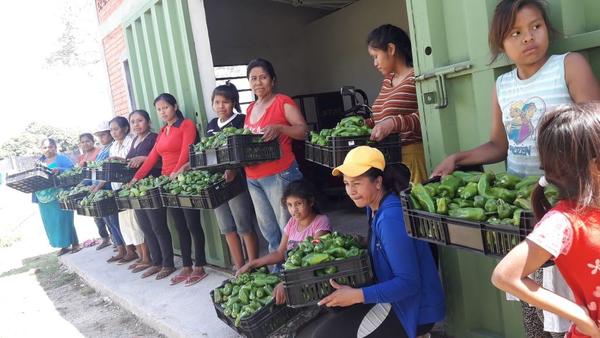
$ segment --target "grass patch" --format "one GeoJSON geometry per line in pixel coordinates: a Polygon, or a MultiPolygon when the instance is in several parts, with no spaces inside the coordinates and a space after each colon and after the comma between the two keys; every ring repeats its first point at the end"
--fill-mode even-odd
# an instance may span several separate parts
{"type": "Polygon", "coordinates": [[[5,272],[0,275],[0,278],[19,274],[28,272],[33,269],[40,284],[45,290],[57,288],[70,282],[76,279],[76,275],[65,271],[61,269],[58,259],[55,253],[51,253],[29,258],[23,260],[23,266],[5,272]]]}

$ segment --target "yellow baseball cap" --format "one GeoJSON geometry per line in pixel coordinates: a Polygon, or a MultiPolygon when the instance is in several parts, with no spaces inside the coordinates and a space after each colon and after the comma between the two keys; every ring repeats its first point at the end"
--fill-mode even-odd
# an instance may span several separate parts
{"type": "Polygon", "coordinates": [[[371,168],[376,168],[383,171],[385,168],[385,159],[383,153],[378,149],[367,146],[360,146],[353,149],[346,155],[343,164],[333,169],[332,174],[334,176],[338,176],[342,174],[352,177],[356,177],[361,175],[371,168]]]}

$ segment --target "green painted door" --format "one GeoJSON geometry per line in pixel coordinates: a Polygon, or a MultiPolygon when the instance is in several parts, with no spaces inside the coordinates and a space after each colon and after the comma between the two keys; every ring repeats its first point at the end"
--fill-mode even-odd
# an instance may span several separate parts
{"type": "MultiPolygon", "coordinates": [[[[417,88],[425,146],[429,170],[450,154],[460,150],[466,150],[488,141],[491,124],[491,95],[496,77],[512,68],[504,56],[489,66],[490,56],[486,37],[497,0],[406,0],[407,4],[416,73],[418,77],[417,88]]],[[[490,283],[490,276],[497,260],[464,251],[445,248],[441,250],[442,276],[447,298],[447,311],[448,333],[455,337],[523,337],[520,303],[506,301],[503,293],[496,290],[490,283]]],[[[600,74],[600,2],[593,0],[549,0],[551,23],[565,35],[552,43],[552,52],[578,51],[584,53],[591,62],[596,74],[600,74]]],[[[505,170],[504,164],[496,164],[490,168],[496,170],[505,170]]]]}
{"type": "MultiPolygon", "coordinates": [[[[199,131],[203,131],[207,119],[205,114],[197,63],[187,1],[183,0],[150,0],[139,12],[133,13],[124,25],[134,95],[137,109],[145,109],[151,114],[154,130],[158,130],[162,124],[153,106],[153,99],[164,91],[173,94],[177,99],[181,111],[189,118],[195,120],[199,131]]],[[[211,264],[223,267],[229,266],[229,252],[223,237],[218,229],[213,211],[203,210],[201,214],[202,224],[206,238],[206,249],[207,261],[211,264]]],[[[174,249],[179,252],[179,241],[173,223],[169,220],[169,227],[173,236],[174,249]]]]}

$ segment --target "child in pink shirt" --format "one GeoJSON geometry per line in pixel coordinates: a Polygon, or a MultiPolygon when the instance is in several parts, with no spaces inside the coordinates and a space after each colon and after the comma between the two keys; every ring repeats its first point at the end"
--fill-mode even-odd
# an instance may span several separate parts
{"type": "MultiPolygon", "coordinates": [[[[284,263],[286,257],[286,253],[309,236],[316,239],[325,234],[331,232],[331,228],[328,217],[320,214],[316,204],[316,194],[314,188],[310,182],[302,179],[291,182],[284,191],[281,201],[284,206],[286,206],[291,216],[284,229],[280,244],[277,250],[257,259],[249,262],[237,270],[236,276],[255,268],[267,265],[284,263]]],[[[274,290],[275,297],[277,305],[285,303],[285,294],[281,282],[274,290]]]]}

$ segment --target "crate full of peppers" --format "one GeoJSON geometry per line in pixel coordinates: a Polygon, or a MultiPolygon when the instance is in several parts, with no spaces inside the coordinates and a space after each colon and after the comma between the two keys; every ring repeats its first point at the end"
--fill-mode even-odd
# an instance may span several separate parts
{"type": "Polygon", "coordinates": [[[156,178],[149,176],[133,183],[132,185],[124,185],[117,193],[117,203],[120,209],[156,209],[162,207],[161,188],[170,181],[169,177],[163,176],[156,178]]]}
{"type": "Polygon", "coordinates": [[[78,205],[81,200],[91,192],[91,186],[87,186],[80,183],[74,187],[70,189],[63,190],[58,194],[57,198],[59,202],[60,208],[66,210],[76,210],[78,205]]]}
{"type": "Polygon", "coordinates": [[[197,209],[213,209],[244,191],[245,188],[244,181],[238,174],[232,182],[226,182],[223,173],[213,173],[201,170],[193,170],[180,174],[174,179],[165,184],[161,192],[164,206],[197,209]]]}
{"type": "Polygon", "coordinates": [[[86,216],[97,217],[105,217],[117,213],[118,209],[115,198],[114,192],[111,190],[99,190],[89,194],[80,200],[76,210],[78,214],[86,216]]]}
{"type": "Polygon", "coordinates": [[[370,258],[366,249],[361,248],[356,239],[352,236],[334,232],[315,239],[309,236],[295,248],[289,252],[283,267],[282,277],[288,306],[295,307],[302,307],[314,305],[323,298],[334,291],[328,280],[333,279],[340,284],[358,287],[370,284],[373,279],[370,258]]]}
{"type": "Polygon", "coordinates": [[[274,288],[280,281],[279,276],[268,273],[267,269],[263,267],[252,273],[245,273],[235,278],[226,281],[219,287],[210,292],[218,318],[240,334],[250,338],[266,337],[285,324],[297,314],[298,310],[282,305],[275,305],[273,292],[274,288]]]}
{"type": "Polygon", "coordinates": [[[193,169],[209,169],[213,170],[235,168],[254,164],[262,162],[275,160],[280,158],[280,153],[279,142],[277,139],[266,142],[262,140],[263,134],[254,134],[248,129],[228,127],[212,136],[202,138],[200,142],[190,146],[189,150],[190,164],[193,169]]]}
{"type": "MultiPolygon", "coordinates": [[[[456,171],[440,179],[436,178],[422,184],[416,184],[401,193],[401,198],[403,205],[405,226],[409,236],[439,244],[467,249],[490,256],[502,257],[518,244],[533,230],[534,222],[531,205],[531,194],[538,181],[540,176],[529,176],[522,178],[507,173],[475,172],[456,171]]],[[[558,199],[558,190],[553,186],[547,186],[544,192],[549,201],[554,204],[558,199]]]]}
{"type": "Polygon", "coordinates": [[[67,170],[56,176],[56,186],[64,188],[78,185],[83,179],[83,171],[81,167],[74,167],[74,168],[67,170]]]}
{"type": "Polygon", "coordinates": [[[399,134],[392,134],[379,142],[370,141],[371,130],[365,123],[363,118],[359,116],[351,116],[343,119],[332,129],[323,129],[319,132],[311,131],[309,136],[305,142],[305,156],[306,160],[331,168],[337,167],[342,164],[345,157],[352,148],[363,145],[369,145],[377,148],[383,153],[388,164],[397,163],[401,162],[401,148],[399,134]]]}

